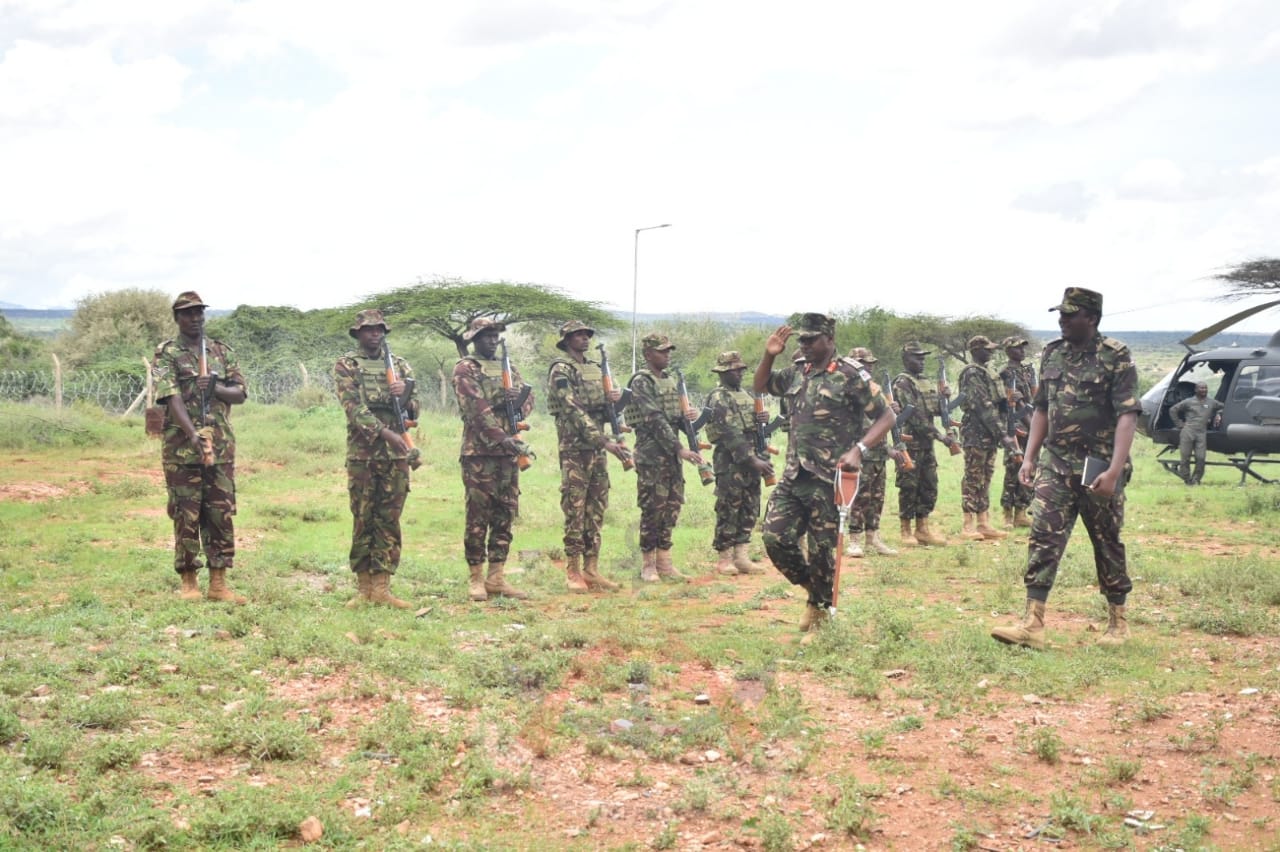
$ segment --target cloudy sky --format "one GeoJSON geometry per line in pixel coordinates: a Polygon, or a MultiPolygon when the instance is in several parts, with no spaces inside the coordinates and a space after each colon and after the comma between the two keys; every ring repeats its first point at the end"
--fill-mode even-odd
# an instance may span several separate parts
{"type": "MultiPolygon", "coordinates": [[[[1203,299],[1221,291],[1210,276],[1237,261],[1280,253],[1280,5],[1271,0],[1073,0],[877,3],[842,0],[469,0],[462,2],[275,0],[0,0],[0,301],[35,307],[69,306],[85,295],[121,288],[198,289],[212,305],[333,306],[425,277],[537,282],[630,311],[638,228],[672,223],[638,235],[639,311],[884,309],[954,315],[990,313],[1040,329],[1053,326],[1046,309],[1070,283],[1104,291],[1110,329],[1193,329],[1236,309],[1203,299]]],[[[1280,323],[1273,313],[1242,327],[1268,331],[1280,323]]]]}

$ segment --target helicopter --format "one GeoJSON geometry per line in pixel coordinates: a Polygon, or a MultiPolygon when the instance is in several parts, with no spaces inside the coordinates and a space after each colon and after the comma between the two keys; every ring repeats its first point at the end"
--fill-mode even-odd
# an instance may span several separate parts
{"type": "Polygon", "coordinates": [[[1233,347],[1196,351],[1194,347],[1227,328],[1263,310],[1280,305],[1280,299],[1249,308],[1192,334],[1179,342],[1189,350],[1178,366],[1142,397],[1138,429],[1156,443],[1165,445],[1156,458],[1166,470],[1178,476],[1180,431],[1172,421],[1168,410],[1180,401],[1194,395],[1195,385],[1203,381],[1209,386],[1209,396],[1223,403],[1220,423],[1207,431],[1207,447],[1210,452],[1228,456],[1224,461],[1207,460],[1206,465],[1233,467],[1241,472],[1240,486],[1250,477],[1269,484],[1278,481],[1260,474],[1258,467],[1267,464],[1280,464],[1280,459],[1266,458],[1271,453],[1280,453],[1280,331],[1276,332],[1263,347],[1233,347]],[[1174,458],[1164,458],[1172,451],[1174,458]]]}

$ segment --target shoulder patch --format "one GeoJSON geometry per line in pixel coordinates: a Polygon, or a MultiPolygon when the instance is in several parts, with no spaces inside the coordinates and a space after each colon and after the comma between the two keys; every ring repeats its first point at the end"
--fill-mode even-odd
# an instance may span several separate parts
{"type": "Polygon", "coordinates": [[[1119,340],[1111,337],[1104,336],[1102,340],[1102,345],[1107,348],[1117,351],[1121,351],[1127,349],[1126,344],[1119,340]]]}

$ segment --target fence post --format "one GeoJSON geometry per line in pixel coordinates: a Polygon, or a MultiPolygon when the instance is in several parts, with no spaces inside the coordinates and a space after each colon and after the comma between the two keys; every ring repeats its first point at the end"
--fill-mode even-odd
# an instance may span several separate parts
{"type": "Polygon", "coordinates": [[[306,389],[309,385],[309,376],[308,371],[304,363],[300,362],[298,363],[302,378],[302,387],[306,389]]]}
{"type": "Polygon", "coordinates": [[[153,404],[153,392],[150,371],[150,362],[144,356],[142,360],[144,367],[144,388],[133,400],[126,410],[121,416],[121,419],[126,419],[137,407],[145,398],[146,402],[146,407],[150,408],[153,404]]]}
{"type": "Polygon", "coordinates": [[[54,364],[54,382],[55,410],[60,413],[62,408],[62,400],[63,394],[61,365],[58,356],[54,353],[50,353],[54,364]]]}

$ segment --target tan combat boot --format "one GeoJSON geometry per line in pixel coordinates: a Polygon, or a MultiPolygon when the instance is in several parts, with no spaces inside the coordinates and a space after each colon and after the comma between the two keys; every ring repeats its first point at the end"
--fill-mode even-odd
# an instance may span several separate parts
{"type": "Polygon", "coordinates": [[[488,600],[488,593],[485,588],[484,577],[484,565],[480,564],[472,565],[468,564],[469,575],[468,594],[471,601],[479,602],[488,600]]]}
{"type": "Polygon", "coordinates": [[[1098,640],[1098,644],[1110,646],[1119,646],[1124,644],[1129,637],[1129,630],[1125,605],[1117,605],[1108,603],[1108,626],[1098,640]]]}
{"type": "Polygon", "coordinates": [[[236,593],[226,582],[226,568],[209,568],[209,583],[207,594],[209,600],[228,602],[240,605],[247,603],[247,598],[236,593]]]}
{"type": "Polygon", "coordinates": [[[1013,507],[1003,507],[1003,523],[1005,527],[1013,527],[1013,507]]]}
{"type": "Polygon", "coordinates": [[[733,562],[739,574],[758,575],[766,573],[766,569],[762,566],[752,561],[749,556],[749,547],[747,543],[738,544],[733,547],[733,562]]]}
{"type": "Polygon", "coordinates": [[[902,544],[908,546],[918,543],[912,530],[912,521],[908,518],[900,518],[900,536],[902,544]]]}
{"type": "Polygon", "coordinates": [[[372,585],[371,574],[367,571],[355,572],[355,577],[357,584],[357,594],[350,599],[345,605],[346,608],[351,609],[355,608],[365,602],[369,601],[372,593],[372,585]]]}
{"type": "Polygon", "coordinates": [[[995,628],[990,632],[993,638],[1003,643],[1020,645],[1041,651],[1045,646],[1045,629],[1044,625],[1046,606],[1044,602],[1028,600],[1025,617],[1021,624],[995,628]]]}
{"type": "Polygon", "coordinates": [[[806,633],[821,625],[828,617],[828,613],[826,609],[807,603],[805,611],[799,624],[800,632],[806,633]]]}
{"type": "Polygon", "coordinates": [[[371,603],[389,606],[398,609],[406,609],[411,608],[411,604],[392,595],[390,589],[391,573],[382,571],[370,574],[370,594],[369,599],[371,603]]]}
{"type": "Polygon", "coordinates": [[[977,514],[977,521],[975,529],[982,539],[994,540],[998,540],[1006,538],[1008,533],[990,526],[989,513],[985,511],[977,514]]]}
{"type": "Polygon", "coordinates": [[[202,597],[197,580],[197,573],[195,570],[180,572],[181,588],[178,595],[182,600],[191,601],[199,601],[202,597]]]}
{"type": "Polygon", "coordinates": [[[1013,517],[1013,526],[1016,528],[1029,528],[1031,525],[1031,520],[1025,508],[1021,507],[1015,509],[1013,517]]]}
{"type": "Polygon", "coordinates": [[[569,591],[575,593],[585,593],[589,590],[588,585],[582,573],[581,564],[582,556],[575,554],[566,556],[566,580],[569,591]]]}
{"type": "Polygon", "coordinates": [[[863,548],[858,542],[856,533],[851,533],[847,541],[844,554],[849,557],[856,558],[864,558],[864,553],[863,548]]]}
{"type": "Polygon", "coordinates": [[[490,562],[488,566],[488,573],[484,583],[484,588],[489,596],[497,595],[522,600],[528,600],[529,594],[511,586],[505,581],[505,562],[490,562]]]}
{"type": "Polygon", "coordinates": [[[591,554],[583,557],[583,579],[590,590],[611,591],[618,591],[622,586],[605,578],[599,571],[599,554],[591,554]]]}
{"type": "Polygon", "coordinates": [[[656,551],[642,551],[642,568],[640,578],[642,582],[658,582],[660,578],[657,572],[656,563],[657,556],[656,551]]]}
{"type": "Polygon", "coordinates": [[[923,516],[916,519],[916,540],[919,544],[929,546],[945,546],[949,543],[946,538],[934,532],[931,527],[928,516],[923,516]]]}
{"type": "Polygon", "coordinates": [[[656,550],[656,570],[660,578],[678,581],[687,581],[688,577],[682,574],[675,569],[672,559],[670,549],[660,549],[656,550]]]}
{"type": "Polygon", "coordinates": [[[717,573],[725,575],[738,575],[738,570],[733,561],[733,553],[732,548],[725,548],[718,551],[718,560],[715,567],[717,573]]]}
{"type": "Polygon", "coordinates": [[[976,530],[976,517],[975,513],[969,512],[964,512],[961,534],[962,539],[973,541],[980,541],[985,539],[984,535],[976,530]]]}
{"type": "Polygon", "coordinates": [[[866,531],[864,550],[873,552],[879,555],[897,555],[898,551],[885,543],[881,538],[878,529],[866,531]]]}

